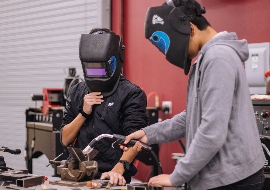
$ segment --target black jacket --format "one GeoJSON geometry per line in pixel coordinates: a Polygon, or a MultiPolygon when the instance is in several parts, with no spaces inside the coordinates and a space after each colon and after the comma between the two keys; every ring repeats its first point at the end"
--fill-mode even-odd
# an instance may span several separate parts
{"type": "MultiPolygon", "coordinates": [[[[146,112],[147,101],[146,96],[142,89],[136,85],[133,84],[123,76],[121,76],[117,89],[111,96],[104,98],[104,102],[100,105],[94,105],[92,115],[92,117],[86,120],[79,132],[75,146],[84,149],[89,143],[93,139],[101,134],[120,134],[126,136],[148,125],[148,118],[146,112]]],[[[94,147],[99,151],[98,155],[94,158],[98,163],[98,167],[99,171],[96,177],[99,178],[101,173],[110,171],[119,160],[123,152],[119,147],[112,148],[113,139],[108,138],[102,138],[94,147]]],[[[62,122],[62,127],[63,127],[73,121],[77,116],[79,114],[78,109],[83,107],[83,98],[88,92],[85,82],[82,82],[71,88],[69,96],[66,103],[66,109],[64,110],[64,114],[62,122]]],[[[133,165],[130,170],[125,172],[124,177],[126,178],[127,182],[130,181],[131,176],[135,175],[137,171],[133,165]]]]}

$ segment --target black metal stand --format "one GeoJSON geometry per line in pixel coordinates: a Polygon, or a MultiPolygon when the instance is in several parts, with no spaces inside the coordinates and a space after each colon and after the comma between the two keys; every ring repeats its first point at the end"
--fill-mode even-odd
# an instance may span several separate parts
{"type": "MultiPolygon", "coordinates": [[[[60,131],[61,123],[63,115],[63,110],[61,109],[50,110],[48,115],[44,116],[40,109],[30,108],[26,110],[26,128],[27,132],[26,151],[26,163],[29,174],[33,172],[33,167],[32,160],[39,157],[44,154],[45,154],[48,159],[48,163],[60,154],[63,153],[63,155],[58,159],[63,160],[68,157],[68,152],[66,148],[61,144],[60,139],[60,131]]],[[[56,168],[53,176],[57,176],[56,168]]]]}

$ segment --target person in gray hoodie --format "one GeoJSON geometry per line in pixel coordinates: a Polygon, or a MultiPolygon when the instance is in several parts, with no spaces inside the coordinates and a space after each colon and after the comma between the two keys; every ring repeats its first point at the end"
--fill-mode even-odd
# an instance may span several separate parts
{"type": "Polygon", "coordinates": [[[186,155],[178,161],[172,174],[162,174],[151,178],[148,183],[166,186],[180,186],[187,182],[190,190],[201,190],[212,189],[219,190],[246,189],[261,190],[264,182],[263,168],[265,159],[261,144],[243,64],[248,58],[249,54],[247,40],[238,40],[237,34],[230,32],[216,32],[202,15],[206,9],[194,0],[179,1],[179,0],[168,1],[161,6],[149,8],[145,19],[145,36],[164,54],[169,62],[183,69],[185,74],[189,74],[186,108],[187,109],[171,118],[146,127],[127,136],[125,144],[134,138],[149,144],[164,143],[186,138],[186,155]],[[191,60],[197,56],[197,60],[191,67],[191,60]]]}

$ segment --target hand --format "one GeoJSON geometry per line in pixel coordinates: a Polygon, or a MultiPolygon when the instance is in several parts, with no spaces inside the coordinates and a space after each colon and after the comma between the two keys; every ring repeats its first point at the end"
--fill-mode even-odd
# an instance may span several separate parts
{"type": "Polygon", "coordinates": [[[151,178],[150,179],[148,183],[148,186],[153,185],[159,185],[164,186],[171,187],[174,185],[170,182],[169,175],[167,174],[162,174],[151,178]]]}
{"type": "Polygon", "coordinates": [[[98,104],[100,104],[105,100],[101,99],[104,97],[101,95],[101,92],[91,92],[93,93],[86,94],[84,97],[83,110],[86,114],[90,114],[92,113],[92,109],[93,105],[98,104]]]}
{"type": "Polygon", "coordinates": [[[106,172],[102,173],[100,180],[101,179],[109,179],[109,183],[115,186],[118,185],[125,185],[126,183],[125,179],[124,178],[121,174],[117,173],[118,172],[108,171],[110,172],[106,172]]]}
{"type": "MultiPolygon", "coordinates": [[[[139,130],[127,136],[126,137],[124,143],[125,144],[127,144],[130,140],[135,139],[145,143],[149,142],[148,141],[145,133],[143,130],[139,130]]],[[[125,151],[127,151],[129,148],[122,146],[119,147],[125,151]]],[[[136,145],[135,143],[134,147],[136,145]]]]}
{"type": "Polygon", "coordinates": [[[134,146],[130,147],[129,150],[130,151],[131,151],[135,154],[136,154],[141,151],[143,146],[140,142],[141,141],[137,141],[134,146]]]}

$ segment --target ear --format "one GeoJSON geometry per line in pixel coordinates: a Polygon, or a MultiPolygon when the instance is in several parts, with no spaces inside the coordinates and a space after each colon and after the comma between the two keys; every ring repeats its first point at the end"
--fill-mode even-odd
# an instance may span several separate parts
{"type": "Polygon", "coordinates": [[[191,30],[190,35],[192,38],[195,34],[195,28],[196,30],[194,23],[193,25],[190,21],[191,30]]]}

